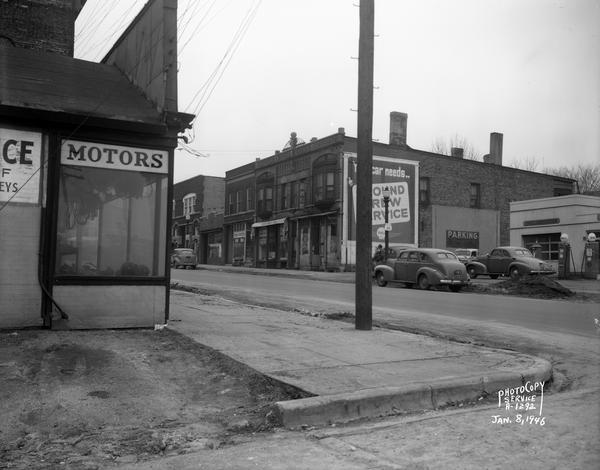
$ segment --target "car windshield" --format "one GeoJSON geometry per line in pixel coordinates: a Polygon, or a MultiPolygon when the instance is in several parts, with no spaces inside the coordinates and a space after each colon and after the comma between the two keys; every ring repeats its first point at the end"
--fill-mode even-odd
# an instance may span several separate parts
{"type": "Polygon", "coordinates": [[[178,254],[182,254],[189,255],[193,254],[193,250],[189,249],[177,249],[176,252],[178,254]]]}
{"type": "Polygon", "coordinates": [[[514,250],[515,255],[519,257],[533,257],[532,253],[528,250],[524,248],[521,248],[514,250]]]}
{"type": "Polygon", "coordinates": [[[452,259],[456,260],[457,258],[455,254],[450,252],[437,252],[436,255],[438,259],[452,259]]]}
{"type": "Polygon", "coordinates": [[[469,251],[467,250],[456,250],[455,253],[458,256],[467,256],[469,255],[469,251]]]}

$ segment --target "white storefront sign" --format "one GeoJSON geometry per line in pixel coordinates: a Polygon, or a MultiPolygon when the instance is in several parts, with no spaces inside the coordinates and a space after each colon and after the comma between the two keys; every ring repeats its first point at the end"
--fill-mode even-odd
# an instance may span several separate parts
{"type": "Polygon", "coordinates": [[[42,152],[42,133],[0,128],[0,201],[15,203],[30,203],[35,204],[39,202],[41,158],[42,152]]]}
{"type": "Polygon", "coordinates": [[[143,148],[115,145],[69,140],[63,140],[61,147],[61,164],[108,169],[168,174],[168,152],[163,150],[155,150],[143,148]]]}

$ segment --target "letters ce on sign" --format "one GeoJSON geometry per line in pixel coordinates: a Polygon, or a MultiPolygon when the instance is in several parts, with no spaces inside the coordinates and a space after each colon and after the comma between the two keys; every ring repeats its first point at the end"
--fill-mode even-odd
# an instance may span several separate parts
{"type": "Polygon", "coordinates": [[[0,128],[0,202],[23,203],[35,204],[39,203],[41,158],[42,152],[42,137],[41,133],[0,128]]]}
{"type": "Polygon", "coordinates": [[[163,150],[154,150],[142,148],[95,143],[71,140],[63,140],[61,148],[61,164],[109,169],[131,171],[168,174],[168,152],[163,150]]]}

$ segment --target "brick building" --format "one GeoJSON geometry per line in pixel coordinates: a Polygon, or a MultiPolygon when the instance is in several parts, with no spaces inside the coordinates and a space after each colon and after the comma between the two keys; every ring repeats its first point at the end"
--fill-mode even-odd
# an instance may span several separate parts
{"type": "MultiPolygon", "coordinates": [[[[354,262],[351,214],[351,181],[352,159],[356,158],[357,140],[346,135],[342,127],[336,134],[305,143],[293,133],[287,147],[269,157],[228,171],[225,178],[224,255],[226,263],[260,266],[334,270],[351,269],[354,262]]],[[[510,202],[515,201],[572,194],[574,181],[569,179],[502,166],[502,134],[492,133],[490,137],[490,153],[480,162],[462,158],[462,149],[453,149],[453,157],[410,148],[407,144],[407,114],[392,112],[390,118],[390,144],[373,142],[374,171],[384,169],[374,185],[374,214],[381,204],[377,199],[376,189],[387,184],[405,185],[409,189],[403,202],[414,209],[414,214],[393,225],[391,234],[400,233],[389,245],[395,247],[410,245],[445,248],[473,247],[483,251],[510,242],[510,202]]],[[[373,248],[382,241],[374,229],[373,248]]]]}
{"type": "Polygon", "coordinates": [[[2,0],[0,4],[0,41],[15,47],[56,53],[73,57],[74,35],[74,25],[76,17],[85,4],[85,0],[2,0]]]}
{"type": "Polygon", "coordinates": [[[223,264],[222,234],[223,230],[223,211],[225,196],[225,178],[199,175],[175,184],[174,183],[172,205],[172,224],[171,241],[173,247],[180,247],[193,248],[196,253],[198,262],[202,264],[223,264]]]}

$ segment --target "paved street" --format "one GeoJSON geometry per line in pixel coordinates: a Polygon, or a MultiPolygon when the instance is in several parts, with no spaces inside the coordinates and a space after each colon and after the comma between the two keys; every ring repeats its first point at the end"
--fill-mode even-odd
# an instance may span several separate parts
{"type": "MultiPolygon", "coordinates": [[[[374,318],[388,313],[396,318],[418,315],[420,319],[443,320],[466,320],[470,323],[498,323],[540,331],[575,334],[591,337],[595,337],[594,318],[599,316],[597,305],[590,303],[571,303],[563,301],[542,300],[505,296],[481,295],[466,293],[453,293],[441,291],[423,291],[396,286],[381,288],[373,285],[374,318]]],[[[286,277],[266,276],[210,270],[172,270],[172,281],[187,281],[218,292],[226,292],[228,296],[239,299],[249,296],[266,302],[297,303],[322,310],[326,304],[331,310],[354,312],[354,285],[347,283],[319,281],[286,277]]]]}
{"type": "MultiPolygon", "coordinates": [[[[545,424],[494,423],[494,416],[503,412],[495,405],[430,412],[316,430],[301,434],[281,433],[272,437],[261,436],[228,453],[179,457],[163,463],[172,468],[192,468],[193,462],[208,461],[215,468],[227,468],[231,462],[243,469],[255,465],[271,468],[307,468],[300,464],[289,467],[286,460],[290,454],[307,452],[307,438],[313,455],[321,455],[326,468],[465,468],[573,468],[594,469],[600,456],[598,436],[600,429],[599,391],[600,383],[600,341],[594,326],[588,322],[597,310],[597,304],[539,300],[464,293],[424,292],[400,288],[375,288],[374,322],[387,327],[466,342],[504,348],[536,355],[552,362],[556,380],[544,403],[545,424]],[[263,458],[262,449],[271,448],[271,459],[263,458]]],[[[196,271],[173,271],[173,281],[187,279],[186,284],[195,283],[199,290],[250,304],[269,305],[311,314],[353,311],[354,286],[349,284],[277,277],[196,271]]]]}

